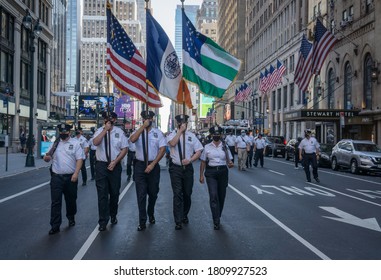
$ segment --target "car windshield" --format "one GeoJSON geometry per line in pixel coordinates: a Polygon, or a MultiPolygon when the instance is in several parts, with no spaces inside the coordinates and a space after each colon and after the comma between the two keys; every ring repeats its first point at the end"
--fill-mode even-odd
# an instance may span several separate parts
{"type": "Polygon", "coordinates": [[[381,153],[381,150],[377,145],[373,144],[358,143],[354,143],[354,146],[355,150],[365,152],[377,152],[381,153]]]}

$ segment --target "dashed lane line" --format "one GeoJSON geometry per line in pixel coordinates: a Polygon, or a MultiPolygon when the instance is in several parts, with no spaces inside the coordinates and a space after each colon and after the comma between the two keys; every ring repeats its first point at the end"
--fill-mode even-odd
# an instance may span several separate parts
{"type": "MultiPolygon", "coordinates": [[[[77,253],[74,257],[73,260],[81,260],[84,256],[96,238],[99,233],[98,228],[98,226],[95,227],[95,228],[88,238],[77,253]]],[[[130,181],[124,189],[122,193],[120,194],[118,204],[122,200],[124,196],[127,192],[133,183],[133,181],[130,181]]]]}
{"type": "Polygon", "coordinates": [[[324,260],[330,260],[330,258],[318,249],[295,232],[280,221],[267,211],[249,198],[244,194],[230,184],[229,183],[229,187],[237,193],[243,198],[255,207],[275,223],[302,244],[315,254],[320,258],[324,260]]]}
{"type": "Polygon", "coordinates": [[[50,184],[50,181],[43,183],[36,186],[28,189],[26,190],[15,194],[4,198],[0,200],[0,204],[7,201],[22,195],[35,190],[40,188],[46,185],[50,184]]]}
{"type": "Polygon", "coordinates": [[[270,169],[267,171],[280,175],[285,176],[285,174],[278,172],[270,169]]]}

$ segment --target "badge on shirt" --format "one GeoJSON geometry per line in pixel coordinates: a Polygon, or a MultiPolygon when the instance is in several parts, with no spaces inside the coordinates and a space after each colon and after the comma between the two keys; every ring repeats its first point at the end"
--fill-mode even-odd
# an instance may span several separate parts
{"type": "Polygon", "coordinates": [[[188,142],[192,142],[192,137],[190,136],[188,136],[188,142]]]}
{"type": "Polygon", "coordinates": [[[71,143],[69,146],[69,150],[73,150],[73,145],[71,143]]]}
{"type": "Polygon", "coordinates": [[[115,138],[119,138],[119,133],[115,133],[115,138]]]}
{"type": "Polygon", "coordinates": [[[155,138],[158,138],[158,135],[155,131],[154,134],[153,134],[155,138]]]}

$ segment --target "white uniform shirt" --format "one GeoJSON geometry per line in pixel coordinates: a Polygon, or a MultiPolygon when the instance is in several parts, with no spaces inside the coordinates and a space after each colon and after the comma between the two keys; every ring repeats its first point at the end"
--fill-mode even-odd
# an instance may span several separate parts
{"type": "Polygon", "coordinates": [[[130,138],[128,138],[129,150],[130,151],[132,152],[136,152],[136,147],[134,142],[133,144],[130,140],[130,138]]]}
{"type": "MultiPolygon", "coordinates": [[[[112,161],[116,159],[120,153],[124,148],[128,148],[128,141],[122,129],[118,128],[120,127],[113,126],[112,130],[110,131],[111,141],[111,147],[110,160],[112,161]]],[[[107,162],[108,161],[106,156],[105,143],[105,139],[103,138],[101,142],[97,147],[96,152],[96,159],[99,161],[107,162]]],[[[94,138],[98,136],[102,131],[105,128],[101,127],[95,132],[94,137],[94,138]]],[[[105,137],[107,136],[108,138],[108,132],[105,137]]]]}
{"type": "MultiPolygon", "coordinates": [[[[185,158],[182,159],[187,159],[189,160],[195,152],[203,150],[203,146],[197,138],[192,132],[186,131],[185,134],[185,158]]],[[[170,149],[170,155],[172,159],[172,162],[177,165],[181,165],[178,146],[180,142],[181,152],[184,153],[183,146],[183,135],[180,136],[179,141],[174,147],[170,146],[169,143],[176,135],[177,133],[178,132],[174,131],[168,135],[166,139],[167,142],[170,149]]]]}
{"type": "MultiPolygon", "coordinates": [[[[205,145],[204,149],[200,158],[203,162],[208,160],[208,165],[213,167],[218,166],[226,165],[227,164],[226,159],[226,154],[224,150],[223,149],[223,145],[222,141],[217,147],[214,142],[212,142],[206,145],[205,145]]],[[[227,146],[225,146],[228,154],[229,159],[232,160],[233,158],[229,149],[227,146]]]]}
{"type": "MultiPolygon", "coordinates": [[[[86,138],[82,135],[80,135],[80,137],[75,136],[74,139],[78,141],[80,144],[80,145],[84,152],[85,152],[85,149],[88,148],[89,148],[89,144],[86,138]]],[[[84,155],[84,160],[86,157],[84,153],[84,155]]]]}
{"type": "Polygon", "coordinates": [[[317,148],[318,150],[320,146],[316,139],[316,138],[311,136],[310,139],[304,138],[299,145],[299,149],[304,149],[304,152],[307,154],[315,153],[317,148]]]}
{"type": "Polygon", "coordinates": [[[248,144],[250,145],[250,140],[248,136],[246,135],[242,136],[242,135],[236,137],[237,148],[246,148],[247,143],[248,144]]]}
{"type": "Polygon", "coordinates": [[[254,137],[251,135],[247,136],[247,137],[249,140],[250,147],[251,146],[255,145],[254,144],[254,137]]]}
{"type": "Polygon", "coordinates": [[[97,146],[94,145],[93,142],[94,137],[91,137],[88,141],[88,142],[90,149],[96,151],[97,147],[97,146]]]}
{"type": "Polygon", "coordinates": [[[258,138],[254,140],[254,143],[256,147],[256,149],[264,149],[266,145],[266,141],[262,138],[260,138],[262,139],[258,138]]]}
{"type": "Polygon", "coordinates": [[[52,171],[57,174],[74,174],[76,167],[76,161],[85,158],[83,150],[80,145],[79,141],[73,138],[69,138],[69,140],[65,141],[60,140],[54,153],[52,159],[52,171]]]}
{"type": "Polygon", "coordinates": [[[230,146],[235,146],[236,138],[236,136],[234,135],[227,135],[225,139],[227,145],[230,146]]]}
{"type": "MultiPolygon", "coordinates": [[[[166,146],[166,142],[164,134],[160,130],[156,128],[153,128],[149,131],[148,136],[148,144],[149,142],[148,151],[148,161],[153,161],[157,156],[160,148],[166,146]]],[[[144,154],[142,142],[143,133],[145,138],[146,136],[146,130],[144,130],[135,143],[134,142],[136,149],[136,153],[135,155],[137,160],[142,161],[144,161],[144,154]]]]}

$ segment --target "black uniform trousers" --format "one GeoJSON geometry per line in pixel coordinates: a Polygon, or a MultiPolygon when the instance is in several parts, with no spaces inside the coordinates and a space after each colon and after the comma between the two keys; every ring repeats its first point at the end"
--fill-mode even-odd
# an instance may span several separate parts
{"type": "Polygon", "coordinates": [[[96,150],[94,150],[90,149],[89,154],[90,168],[91,174],[91,178],[94,179],[95,177],[95,170],[96,154],[96,150]]]}
{"type": "Polygon", "coordinates": [[[255,146],[250,146],[250,149],[247,154],[246,165],[247,168],[252,167],[253,151],[253,147],[255,146]]]}
{"type": "Polygon", "coordinates": [[[232,162],[234,163],[235,148],[235,146],[228,146],[230,150],[232,157],[233,157],[232,162]]]}
{"type": "Polygon", "coordinates": [[[50,184],[51,190],[51,213],[50,224],[53,229],[58,229],[62,222],[62,216],[61,212],[62,208],[62,195],[64,195],[66,206],[66,216],[69,220],[73,219],[77,211],[76,201],[77,199],[77,189],[78,181],[72,183],[71,180],[72,174],[59,175],[59,174],[52,173],[50,184]]]}
{"type": "Polygon", "coordinates": [[[170,162],[169,166],[169,170],[171,182],[173,193],[173,211],[175,223],[181,223],[184,218],[187,218],[191,205],[191,198],[194,181],[194,172],[193,165],[189,164],[185,166],[176,165],[170,162]]]}
{"type": "Polygon", "coordinates": [[[307,180],[309,181],[311,180],[311,176],[309,168],[310,164],[311,164],[313,171],[312,169],[313,176],[315,179],[318,178],[318,174],[317,169],[318,169],[317,164],[317,160],[315,152],[310,154],[304,153],[303,158],[303,165],[307,180]]]}
{"type": "Polygon", "coordinates": [[[87,182],[87,176],[86,163],[86,159],[83,159],[83,163],[81,167],[82,180],[84,184],[85,183],[87,182]]]}
{"type": "MultiPolygon", "coordinates": [[[[294,157],[295,167],[298,167],[299,161],[299,150],[296,151],[295,149],[294,157]]],[[[303,167],[303,164],[302,165],[303,167]]]]}
{"type": "Polygon", "coordinates": [[[209,194],[209,201],[213,219],[214,224],[220,224],[220,219],[224,205],[226,195],[226,191],[228,184],[228,169],[226,166],[212,167],[207,166],[205,170],[205,176],[208,188],[209,194]]]}
{"type": "Polygon", "coordinates": [[[154,209],[155,205],[158,195],[159,191],[160,173],[160,167],[157,163],[150,173],[145,173],[146,165],[143,161],[136,160],[134,168],[134,175],[136,190],[137,200],[139,212],[139,225],[144,225],[147,220],[147,214],[150,216],[154,215],[154,209]],[[147,194],[148,196],[148,207],[147,204],[147,194]]]}
{"type": "Polygon", "coordinates": [[[258,163],[258,159],[260,162],[261,167],[263,167],[264,163],[264,156],[263,154],[264,150],[263,148],[261,149],[256,149],[255,154],[255,159],[254,166],[257,167],[258,163]]]}
{"type": "Polygon", "coordinates": [[[134,166],[135,152],[136,151],[132,151],[128,150],[127,159],[127,176],[131,176],[132,174],[132,167],[134,166]]]}
{"type": "Polygon", "coordinates": [[[99,225],[106,226],[108,222],[110,217],[116,217],[118,210],[118,203],[121,185],[121,177],[122,167],[120,163],[119,163],[114,167],[113,171],[107,170],[108,162],[96,161],[95,169],[96,181],[96,185],[98,197],[98,205],[99,219],[98,221],[99,225]]]}

